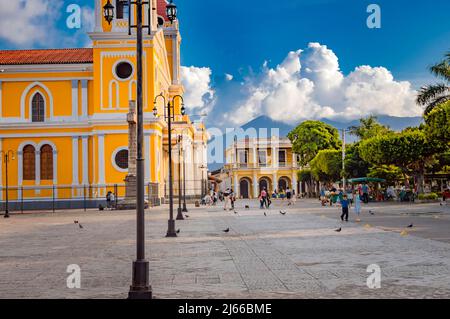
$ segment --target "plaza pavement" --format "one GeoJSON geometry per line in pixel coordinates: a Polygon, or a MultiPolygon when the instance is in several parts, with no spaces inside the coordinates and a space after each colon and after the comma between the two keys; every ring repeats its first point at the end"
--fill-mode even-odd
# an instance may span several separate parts
{"type": "MultiPolygon", "coordinates": [[[[189,207],[189,218],[176,224],[181,231],[178,238],[165,238],[168,214],[167,207],[149,209],[146,215],[146,234],[147,256],[150,262],[150,276],[155,298],[450,298],[450,207],[437,204],[371,204],[363,207],[362,223],[356,223],[351,212],[349,224],[338,221],[339,207],[320,207],[318,200],[300,200],[292,207],[287,207],[285,202],[276,202],[271,210],[260,210],[256,201],[238,201],[237,215],[220,207],[198,208],[189,207]],[[381,289],[369,289],[366,284],[367,266],[375,263],[381,267],[381,289]],[[400,234],[410,222],[415,226],[406,233],[400,234]],[[288,213],[284,216],[279,213],[280,207],[288,213]],[[333,231],[342,226],[342,233],[333,231]],[[242,208],[247,204],[251,206],[249,210],[242,208]],[[230,227],[230,233],[221,232],[230,227]],[[370,208],[374,215],[367,213],[370,208]]],[[[126,298],[131,278],[131,263],[135,255],[135,212],[68,211],[55,213],[13,214],[11,219],[0,219],[0,298],[126,298]],[[72,263],[81,266],[81,289],[67,289],[66,284],[66,267],[72,263]],[[73,221],[77,220],[85,227],[81,230],[73,221]]]]}

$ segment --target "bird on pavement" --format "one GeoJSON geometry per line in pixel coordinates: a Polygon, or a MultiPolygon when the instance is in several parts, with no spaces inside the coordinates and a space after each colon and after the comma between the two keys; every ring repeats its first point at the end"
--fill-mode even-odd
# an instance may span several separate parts
{"type": "Polygon", "coordinates": [[[79,222],[76,220],[75,219],[74,224],[78,224],[79,222]]]}
{"type": "Polygon", "coordinates": [[[414,226],[415,225],[411,224],[406,227],[408,228],[413,228],[414,226]]]}
{"type": "Polygon", "coordinates": [[[234,211],[234,214],[238,214],[238,212],[236,211],[234,211]]]}
{"type": "Polygon", "coordinates": [[[186,218],[189,218],[189,215],[185,215],[186,218]]]}
{"type": "Polygon", "coordinates": [[[282,215],[286,215],[287,212],[284,212],[280,211],[281,216],[282,215]]]}
{"type": "Polygon", "coordinates": [[[178,234],[179,234],[181,230],[179,229],[175,232],[178,234]]]}
{"type": "Polygon", "coordinates": [[[266,212],[264,212],[264,216],[267,216],[266,212]]]}
{"type": "Polygon", "coordinates": [[[245,209],[250,209],[249,205],[245,205],[245,209]]]}
{"type": "Polygon", "coordinates": [[[83,229],[83,227],[80,223],[79,225],[79,228],[82,229],[83,229]]]}
{"type": "Polygon", "coordinates": [[[337,229],[334,231],[338,232],[341,232],[342,230],[342,228],[337,229]]]}
{"type": "Polygon", "coordinates": [[[228,228],[222,231],[225,233],[228,233],[230,230],[230,228],[228,228]]]}
{"type": "Polygon", "coordinates": [[[371,215],[375,215],[375,213],[371,210],[369,210],[369,212],[371,215]]]}

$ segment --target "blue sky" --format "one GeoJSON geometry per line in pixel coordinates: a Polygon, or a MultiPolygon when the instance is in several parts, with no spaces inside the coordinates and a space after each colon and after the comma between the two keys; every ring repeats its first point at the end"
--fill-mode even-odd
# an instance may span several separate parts
{"type": "MultiPolygon", "coordinates": [[[[202,102],[192,100],[192,109],[196,111],[205,110],[213,114],[208,117],[209,121],[222,121],[227,122],[228,117],[218,117],[217,113],[240,111],[243,115],[242,122],[265,113],[277,120],[288,120],[272,111],[270,101],[276,98],[282,104],[288,104],[291,99],[296,99],[307,116],[343,117],[353,112],[353,106],[343,102],[354,96],[353,87],[367,84],[373,88],[367,95],[376,101],[376,95],[403,89],[405,99],[392,104],[399,109],[391,115],[403,116],[411,100],[412,90],[435,80],[426,69],[430,64],[439,60],[445,52],[450,51],[450,0],[419,1],[393,0],[269,0],[249,1],[235,0],[177,0],[183,40],[182,47],[182,65],[194,68],[184,71],[186,77],[202,74],[203,83],[185,82],[192,95],[199,94],[203,96],[202,102]],[[324,92],[321,88],[330,86],[319,79],[323,73],[317,63],[329,63],[332,82],[342,74],[344,81],[336,88],[346,94],[324,92]],[[367,15],[366,8],[371,3],[377,3],[381,9],[381,29],[369,29],[366,24],[367,15]],[[271,72],[281,77],[282,62],[295,63],[298,59],[302,65],[288,71],[289,77],[275,83],[267,84],[271,72]],[[352,76],[348,75],[364,64],[372,67],[352,76]],[[299,92],[293,93],[279,85],[294,85],[299,92]],[[410,89],[400,85],[403,80],[412,84],[410,89]],[[256,104],[253,100],[258,94],[265,96],[256,104]],[[305,73],[305,66],[316,63],[309,72],[305,73]],[[312,86],[315,88],[307,96],[301,95],[312,86]],[[261,108],[264,113],[248,110],[255,107],[261,108]],[[380,76],[387,82],[378,86],[380,76]],[[370,75],[371,80],[361,79],[370,75]],[[333,99],[340,100],[334,106],[333,99]],[[309,45],[317,42],[320,46],[309,45]],[[296,56],[288,53],[298,52],[296,56]]],[[[27,0],[27,10],[24,10],[24,1],[0,0],[0,49],[88,46],[89,42],[84,32],[92,26],[94,0],[27,0]],[[78,3],[83,9],[83,30],[68,30],[65,21],[68,15],[65,11],[68,4],[78,3]]],[[[376,108],[382,113],[389,113],[385,104],[376,108]]],[[[364,109],[368,112],[373,112],[373,106],[364,109]]],[[[355,100],[365,98],[358,95],[355,100]]],[[[231,125],[240,123],[228,121],[231,125]]],[[[300,115],[294,116],[297,121],[300,115]]]]}

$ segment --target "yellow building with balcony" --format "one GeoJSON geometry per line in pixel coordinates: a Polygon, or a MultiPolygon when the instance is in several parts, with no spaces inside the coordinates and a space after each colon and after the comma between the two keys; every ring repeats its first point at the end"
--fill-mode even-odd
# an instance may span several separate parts
{"type": "MultiPolygon", "coordinates": [[[[60,207],[75,207],[81,198],[89,198],[92,206],[103,200],[108,190],[114,191],[113,184],[119,196],[124,194],[125,189],[116,185],[122,185],[127,174],[128,162],[128,130],[127,115],[130,102],[136,99],[136,35],[128,35],[128,11],[123,0],[113,0],[116,10],[115,19],[109,24],[103,17],[102,9],[108,0],[95,0],[95,29],[89,35],[92,40],[92,48],[32,50],[0,50],[0,150],[4,152],[13,151],[15,156],[9,158],[8,169],[9,197],[11,201],[28,203],[33,206],[57,198],[60,207]]],[[[166,1],[162,0],[152,0],[150,34],[144,30],[143,49],[143,88],[145,180],[148,185],[148,197],[164,198],[164,184],[168,178],[168,139],[167,124],[164,116],[153,116],[154,97],[162,93],[167,100],[184,92],[180,77],[180,46],[181,40],[178,21],[169,22],[165,14],[166,1]]],[[[206,165],[206,134],[202,123],[193,123],[188,115],[182,116],[180,101],[176,98],[173,142],[175,146],[177,132],[184,135],[184,161],[188,167],[186,179],[197,184],[187,188],[188,195],[196,195],[194,189],[201,189],[202,165],[206,165]]],[[[0,162],[0,200],[5,200],[6,182],[5,161],[0,162]]],[[[158,114],[165,114],[163,102],[160,98],[157,104],[158,114]]],[[[136,12],[130,12],[132,24],[136,12]]],[[[144,24],[149,24],[146,16],[144,24]]]]}
{"type": "Polygon", "coordinates": [[[241,198],[257,198],[264,187],[271,195],[273,191],[279,192],[288,188],[295,190],[298,195],[297,170],[298,172],[297,159],[297,155],[292,152],[292,145],[289,139],[276,137],[270,138],[247,138],[243,140],[236,141],[229,147],[225,150],[226,160],[226,164],[224,168],[225,174],[231,178],[227,187],[232,187],[237,195],[241,198]]]}

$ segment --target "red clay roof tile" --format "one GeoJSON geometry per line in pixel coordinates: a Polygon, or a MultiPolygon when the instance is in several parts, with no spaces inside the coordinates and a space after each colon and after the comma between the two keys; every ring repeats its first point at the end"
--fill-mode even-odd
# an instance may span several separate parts
{"type": "Polygon", "coordinates": [[[22,65],[45,64],[72,64],[93,63],[93,48],[75,48],[73,49],[49,49],[27,50],[0,50],[0,65],[22,65]]]}

